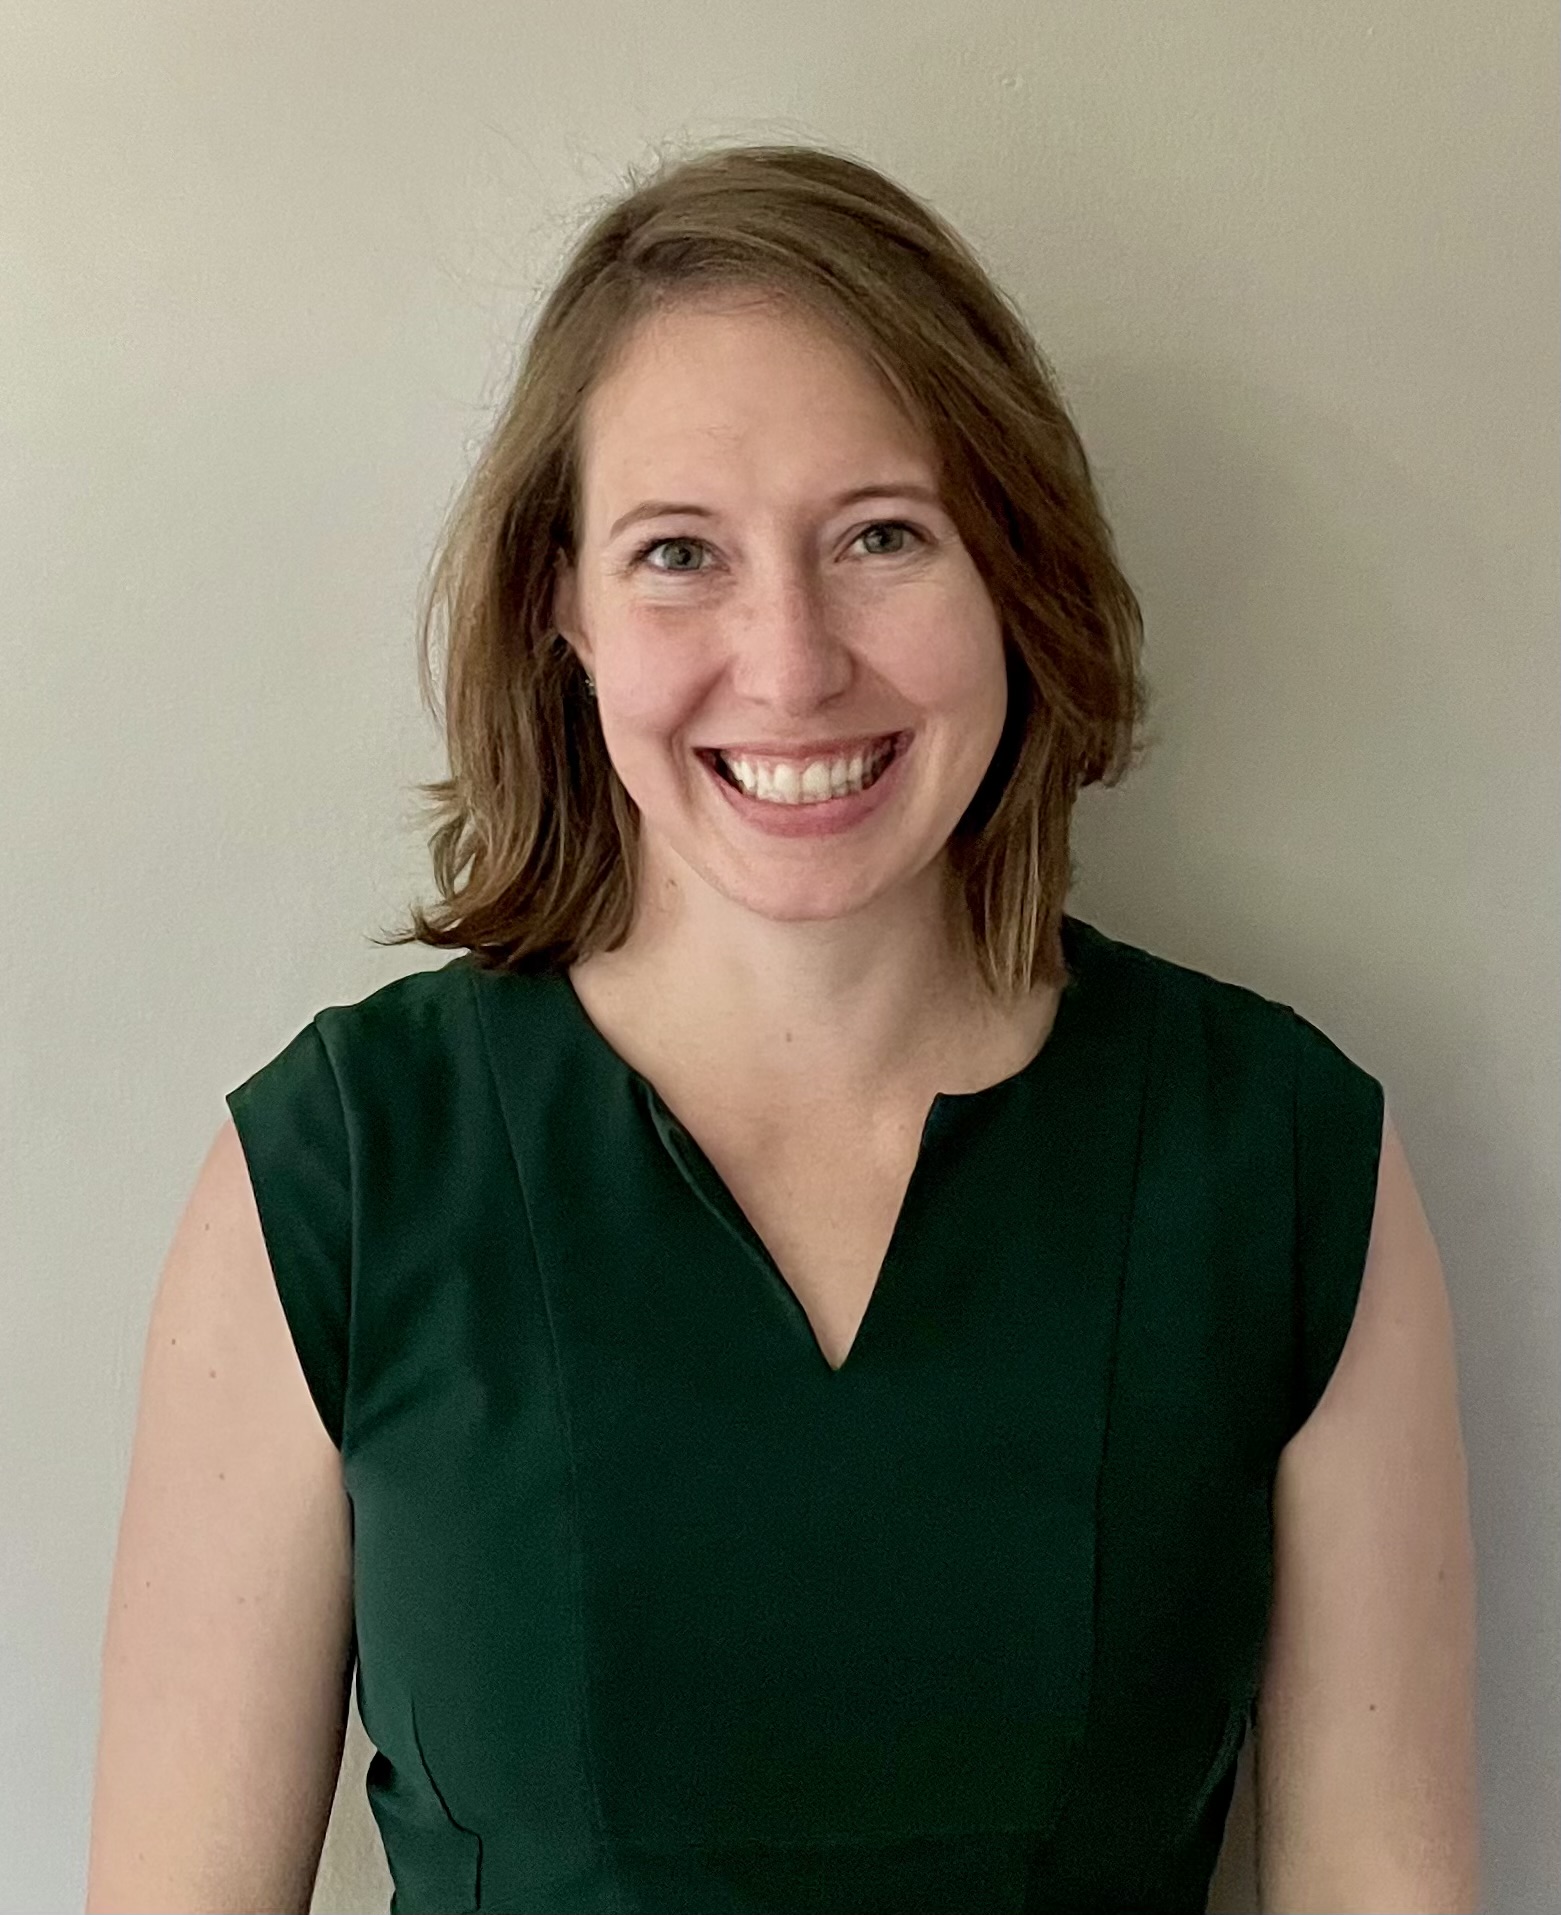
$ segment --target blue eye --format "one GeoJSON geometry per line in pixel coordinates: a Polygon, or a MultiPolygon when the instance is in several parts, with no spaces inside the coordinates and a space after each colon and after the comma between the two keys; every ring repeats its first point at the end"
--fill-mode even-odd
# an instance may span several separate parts
{"type": "MultiPolygon", "coordinates": [[[[643,546],[635,553],[633,563],[637,566],[647,559],[650,553],[664,546],[682,546],[695,547],[703,542],[689,537],[671,537],[652,541],[643,546]]],[[[654,566],[649,569],[679,571],[693,569],[685,567],[670,567],[654,566]]]]}
{"type": "MultiPolygon", "coordinates": [[[[675,535],[652,540],[640,546],[633,556],[631,565],[637,567],[643,564],[651,553],[668,546],[703,547],[704,541],[688,535],[675,535]]],[[[885,530],[898,530],[904,532],[919,544],[926,544],[925,536],[904,521],[879,521],[865,528],[858,538],[866,537],[870,533],[885,530]]],[[[696,568],[688,566],[657,566],[648,569],[670,575],[684,574],[697,575],[696,568]]],[[[895,558],[907,555],[901,551],[877,551],[869,556],[895,558]]]]}

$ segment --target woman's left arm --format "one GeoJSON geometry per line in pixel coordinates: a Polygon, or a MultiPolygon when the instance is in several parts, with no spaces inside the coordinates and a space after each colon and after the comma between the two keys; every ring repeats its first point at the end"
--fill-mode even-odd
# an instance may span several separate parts
{"type": "Polygon", "coordinates": [[[1471,1912],[1481,1907],[1475,1706],[1475,1571],[1451,1315],[1440,1258],[1391,1117],[1386,1110],[1376,1200],[1358,1306],[1345,1347],[1321,1400],[1281,1455],[1274,1495],[1275,1586],[1253,1743],[1259,1900],[1265,1911],[1471,1912]]]}

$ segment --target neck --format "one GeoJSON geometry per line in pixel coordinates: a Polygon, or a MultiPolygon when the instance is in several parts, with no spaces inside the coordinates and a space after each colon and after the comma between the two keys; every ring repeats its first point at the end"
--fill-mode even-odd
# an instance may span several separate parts
{"type": "Polygon", "coordinates": [[[1032,998],[1004,1006],[988,992],[952,914],[946,876],[933,871],[916,911],[906,899],[842,920],[774,921],[715,897],[692,909],[674,887],[657,886],[660,908],[641,911],[625,945],[571,967],[576,988],[669,1069],[720,1088],[724,1097],[759,1115],[769,1111],[788,1122],[818,1111],[894,1109],[940,1090],[973,1089],[1005,1071],[993,1061],[1024,1045],[1051,1006],[1032,998]]]}

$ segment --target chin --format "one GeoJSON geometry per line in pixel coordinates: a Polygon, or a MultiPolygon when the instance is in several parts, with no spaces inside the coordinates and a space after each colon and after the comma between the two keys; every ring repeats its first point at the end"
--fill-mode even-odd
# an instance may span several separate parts
{"type": "Polygon", "coordinates": [[[681,858],[688,871],[709,891],[739,909],[775,923],[824,922],[843,919],[874,907],[914,878],[914,871],[876,865],[872,868],[863,865],[854,872],[840,870],[829,876],[799,867],[789,872],[774,870],[765,874],[749,863],[732,868],[724,858],[710,858],[704,846],[699,848],[701,856],[681,858]]]}

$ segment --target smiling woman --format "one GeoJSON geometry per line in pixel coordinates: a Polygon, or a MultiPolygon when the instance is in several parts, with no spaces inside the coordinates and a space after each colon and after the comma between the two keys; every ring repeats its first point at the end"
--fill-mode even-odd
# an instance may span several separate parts
{"type": "Polygon", "coordinates": [[[1472,1582],[1446,1306],[1378,1080],[1291,1007],[1113,938],[1065,910],[1076,794],[1124,773],[1139,748],[1141,625],[1077,437],[1038,349],[961,240],[915,197],[855,159],[809,148],[722,149],[666,169],[596,217],[539,315],[520,375],[453,517],[433,575],[424,639],[443,626],[449,777],[435,784],[438,905],[396,938],[462,954],[318,1015],[228,1097],[232,1120],[171,1266],[148,1367],[110,1643],[90,1907],[303,1907],[330,1803],[350,1633],[396,1912],[627,1910],[740,1915],[1203,1909],[1247,1727],[1260,1714],[1266,1882],[1285,1908],[1475,1907],[1467,1696],[1472,1582]]]}

